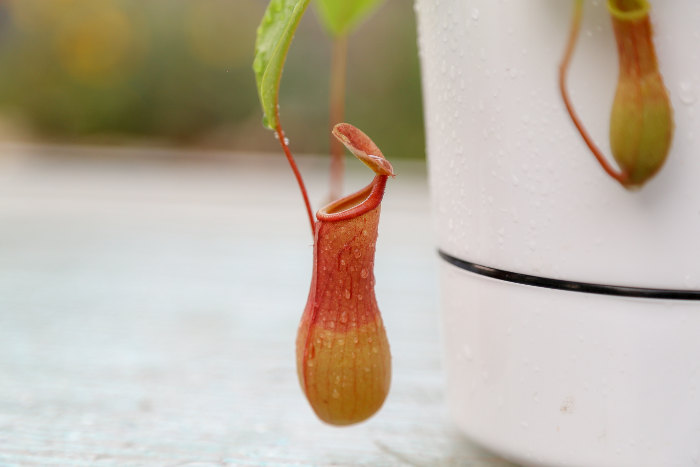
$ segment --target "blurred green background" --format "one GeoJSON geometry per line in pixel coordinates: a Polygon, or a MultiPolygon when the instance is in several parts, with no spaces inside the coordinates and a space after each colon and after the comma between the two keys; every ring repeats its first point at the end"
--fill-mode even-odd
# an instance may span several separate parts
{"type": "MultiPolygon", "coordinates": [[[[24,140],[59,143],[177,146],[246,151],[279,151],[272,133],[262,127],[253,73],[251,69],[256,28],[268,0],[12,0],[0,2],[0,138],[6,141],[24,140]]],[[[424,144],[419,74],[412,1],[389,0],[354,32],[349,40],[346,120],[362,128],[375,139],[388,157],[423,158],[424,144]]],[[[328,153],[328,95],[331,40],[320,26],[312,6],[299,27],[285,69],[280,96],[281,118],[296,153],[328,153]]]]}

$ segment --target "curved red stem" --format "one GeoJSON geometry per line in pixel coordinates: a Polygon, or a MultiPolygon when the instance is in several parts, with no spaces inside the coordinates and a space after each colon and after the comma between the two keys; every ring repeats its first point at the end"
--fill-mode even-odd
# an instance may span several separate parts
{"type": "Polygon", "coordinates": [[[559,69],[559,88],[567,110],[573,122],[584,141],[606,173],[626,187],[627,177],[624,173],[618,171],[611,165],[592,139],[586,130],[574,109],[566,87],[566,81],[567,73],[580,30],[583,4],[580,0],[576,0],[568,41],[559,69]]]}
{"type": "Polygon", "coordinates": [[[302,177],[287,143],[283,130],[282,130],[279,118],[279,111],[277,111],[277,124],[275,130],[280,143],[291,168],[294,174],[300,189],[305,205],[310,224],[312,236],[314,236],[314,219],[310,203],[305,185],[302,177]]]}

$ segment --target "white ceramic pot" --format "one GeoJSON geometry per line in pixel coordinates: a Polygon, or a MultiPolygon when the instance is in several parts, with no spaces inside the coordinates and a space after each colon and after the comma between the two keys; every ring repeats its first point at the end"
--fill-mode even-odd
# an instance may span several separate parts
{"type": "MultiPolygon", "coordinates": [[[[456,422],[468,436],[507,457],[527,464],[598,466],[700,466],[700,266],[700,6],[697,0],[653,1],[651,13],[660,67],[674,108],[675,136],[665,167],[639,192],[626,191],[604,173],[575,131],[557,88],[557,70],[569,30],[572,0],[416,0],[430,174],[439,249],[443,252],[441,285],[449,403],[456,422]]],[[[586,1],[582,30],[569,75],[569,89],[582,120],[607,155],[609,114],[617,79],[617,54],[606,1],[586,1]]]]}

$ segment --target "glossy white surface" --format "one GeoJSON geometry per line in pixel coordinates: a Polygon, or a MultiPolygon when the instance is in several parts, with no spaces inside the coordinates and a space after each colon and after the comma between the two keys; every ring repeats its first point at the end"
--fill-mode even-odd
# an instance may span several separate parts
{"type": "MultiPolygon", "coordinates": [[[[700,114],[700,29],[700,2],[693,0],[652,1],[652,14],[660,65],[675,111],[676,135],[665,167],[640,192],[627,192],[603,172],[576,132],[564,108],[557,86],[558,66],[568,32],[572,2],[557,0],[417,0],[430,176],[439,248],[461,259],[515,272],[574,281],[654,288],[700,289],[700,114]]],[[[615,298],[516,285],[476,276],[444,263],[442,267],[443,322],[449,401],[453,416],[468,436],[511,458],[529,464],[567,466],[700,466],[700,371],[699,358],[700,303],[615,298]]],[[[616,49],[605,1],[586,1],[582,32],[570,72],[569,89],[581,117],[602,149],[609,154],[607,127],[617,75],[616,49]]]]}
{"type": "Polygon", "coordinates": [[[478,442],[516,461],[528,464],[555,466],[700,466],[700,369],[698,332],[700,321],[697,303],[616,298],[518,285],[481,277],[444,263],[441,267],[444,337],[448,383],[447,397],[454,417],[465,433],[478,442]]]}
{"type": "MultiPolygon", "coordinates": [[[[440,247],[457,257],[494,267],[548,277],[610,284],[664,288],[700,289],[700,188],[700,47],[700,2],[693,0],[651,1],[660,66],[675,110],[676,133],[667,162],[661,173],[639,192],[627,192],[601,170],[566,115],[557,87],[557,72],[569,25],[572,2],[557,0],[417,0],[430,173],[440,247]]],[[[581,35],[570,72],[569,87],[579,114],[602,149],[609,154],[607,131],[617,72],[615,43],[604,1],[586,1],[581,35]]]]}

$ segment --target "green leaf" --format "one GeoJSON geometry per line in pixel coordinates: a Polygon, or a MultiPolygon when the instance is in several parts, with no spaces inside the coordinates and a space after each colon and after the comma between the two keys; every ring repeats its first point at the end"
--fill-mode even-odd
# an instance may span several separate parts
{"type": "Polygon", "coordinates": [[[278,123],[276,109],[278,102],[279,83],[288,50],[300,20],[311,0],[271,0],[257,30],[253,68],[255,73],[259,97],[264,115],[263,125],[274,130],[278,123]]]}
{"type": "Polygon", "coordinates": [[[370,13],[384,1],[382,0],[316,0],[315,3],[322,22],[331,35],[336,36],[346,35],[364,19],[370,13]]]}

